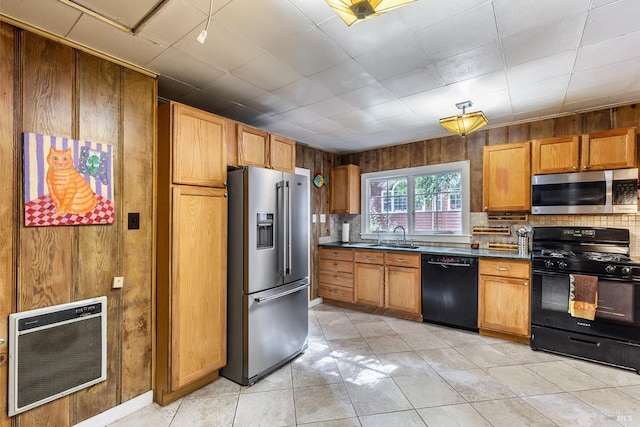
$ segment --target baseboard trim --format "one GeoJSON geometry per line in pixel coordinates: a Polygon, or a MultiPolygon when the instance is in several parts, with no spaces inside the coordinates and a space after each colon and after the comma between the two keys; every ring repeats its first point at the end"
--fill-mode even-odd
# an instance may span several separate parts
{"type": "Polygon", "coordinates": [[[323,298],[322,297],[318,297],[313,300],[310,300],[308,304],[308,308],[311,308],[322,303],[323,302],[323,298]]]}
{"type": "Polygon", "coordinates": [[[149,391],[112,408],[93,417],[74,425],[74,427],[104,427],[129,415],[147,406],[153,402],[153,391],[149,391]]]}

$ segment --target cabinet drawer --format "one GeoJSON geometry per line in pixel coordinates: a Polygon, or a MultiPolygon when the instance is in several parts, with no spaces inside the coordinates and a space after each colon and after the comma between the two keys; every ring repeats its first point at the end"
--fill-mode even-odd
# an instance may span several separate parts
{"type": "Polygon", "coordinates": [[[349,249],[340,249],[320,248],[319,254],[321,259],[338,260],[349,261],[353,261],[353,250],[349,249]]]}
{"type": "Polygon", "coordinates": [[[319,290],[319,295],[325,298],[347,302],[353,302],[353,288],[348,288],[320,283],[319,290]]]}
{"type": "Polygon", "coordinates": [[[327,271],[321,270],[319,273],[319,281],[323,284],[327,284],[345,287],[352,288],[353,286],[353,274],[349,273],[345,273],[332,271],[327,271]]]}
{"type": "Polygon", "coordinates": [[[355,262],[363,263],[376,264],[384,264],[384,252],[372,251],[355,251],[354,256],[355,262]]]}
{"type": "Polygon", "coordinates": [[[505,277],[510,277],[528,279],[530,274],[530,263],[527,261],[517,261],[493,259],[483,259],[485,258],[479,260],[479,274],[484,275],[489,275],[505,277]]]}
{"type": "Polygon", "coordinates": [[[407,267],[420,268],[420,254],[410,254],[398,252],[385,252],[385,264],[388,265],[407,267]]]}
{"type": "Polygon", "coordinates": [[[338,272],[353,273],[353,261],[345,261],[324,259],[320,259],[319,266],[320,270],[326,270],[329,272],[338,272]]]}

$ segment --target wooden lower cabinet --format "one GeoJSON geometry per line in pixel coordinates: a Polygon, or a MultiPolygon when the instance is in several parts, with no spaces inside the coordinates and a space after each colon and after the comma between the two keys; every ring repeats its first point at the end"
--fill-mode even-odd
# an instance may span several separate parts
{"type": "Polygon", "coordinates": [[[354,276],[355,280],[354,289],[354,298],[357,303],[379,307],[383,307],[384,301],[384,283],[385,275],[383,264],[364,263],[356,262],[354,265],[354,276]]]}
{"type": "Polygon", "coordinates": [[[389,252],[385,254],[385,291],[384,306],[389,309],[416,314],[421,314],[421,281],[420,258],[420,254],[393,253],[389,252]]]}
{"type": "Polygon", "coordinates": [[[175,186],[170,193],[170,216],[164,214],[159,216],[158,235],[157,318],[157,356],[155,400],[162,405],[172,402],[218,377],[218,370],[226,365],[226,283],[227,201],[225,189],[188,186],[175,186]]]}
{"type": "Polygon", "coordinates": [[[353,300],[353,250],[349,249],[338,249],[320,248],[319,277],[319,295],[324,298],[351,303],[353,300]]]}
{"type": "Polygon", "coordinates": [[[496,259],[479,259],[479,317],[478,322],[481,334],[492,335],[527,343],[530,337],[530,263],[526,261],[520,261],[496,259]]]}

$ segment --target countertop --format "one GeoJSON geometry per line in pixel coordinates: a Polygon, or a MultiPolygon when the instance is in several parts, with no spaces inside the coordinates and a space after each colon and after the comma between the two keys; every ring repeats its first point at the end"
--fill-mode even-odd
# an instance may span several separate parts
{"type": "Polygon", "coordinates": [[[483,258],[503,258],[517,260],[531,260],[530,254],[523,255],[517,252],[489,250],[487,249],[475,249],[460,247],[429,246],[423,245],[409,248],[409,247],[396,246],[392,243],[383,245],[375,245],[374,242],[354,242],[350,243],[334,242],[329,243],[323,243],[318,245],[319,247],[353,249],[379,250],[384,251],[402,251],[429,254],[464,256],[483,258]]]}

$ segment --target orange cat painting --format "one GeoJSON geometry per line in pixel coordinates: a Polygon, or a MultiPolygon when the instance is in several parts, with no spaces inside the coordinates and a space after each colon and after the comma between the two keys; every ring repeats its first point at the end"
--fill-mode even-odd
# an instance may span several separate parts
{"type": "Polygon", "coordinates": [[[48,170],[46,180],[51,199],[56,208],[56,213],[59,215],[71,214],[84,215],[92,211],[96,206],[98,201],[95,194],[88,183],[79,172],[75,169],[71,149],[63,150],[57,150],[51,147],[47,158],[48,170]]]}

